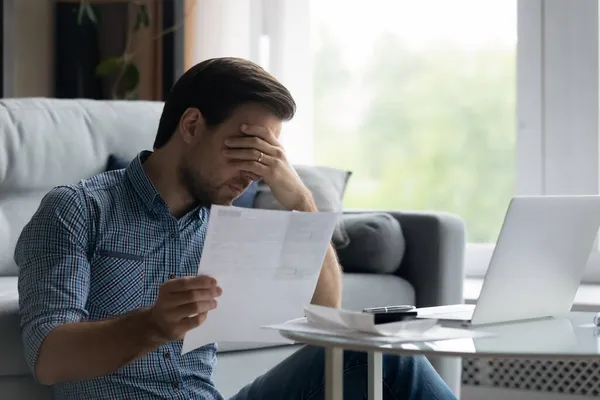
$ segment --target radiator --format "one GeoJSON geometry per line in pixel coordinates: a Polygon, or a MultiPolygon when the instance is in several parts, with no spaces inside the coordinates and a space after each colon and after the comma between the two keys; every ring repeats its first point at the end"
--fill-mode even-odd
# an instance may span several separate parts
{"type": "Polygon", "coordinates": [[[519,390],[589,396],[600,396],[600,361],[594,360],[585,361],[564,359],[560,360],[518,359],[504,358],[500,359],[486,358],[463,358],[462,385],[496,388],[515,389],[519,390]]]}

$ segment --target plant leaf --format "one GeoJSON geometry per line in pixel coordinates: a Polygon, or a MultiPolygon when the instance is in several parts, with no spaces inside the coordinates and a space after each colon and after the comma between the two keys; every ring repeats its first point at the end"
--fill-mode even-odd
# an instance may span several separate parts
{"type": "Polygon", "coordinates": [[[91,4],[87,4],[86,9],[86,13],[91,22],[92,22],[95,24],[97,24],[97,18],[93,8],[91,4]]]}
{"type": "Polygon", "coordinates": [[[85,1],[82,1],[78,9],[77,21],[80,26],[84,21],[84,18],[86,15],[89,20],[96,25],[98,20],[96,14],[92,6],[89,2],[85,1]]]}
{"type": "Polygon", "coordinates": [[[97,76],[104,77],[118,72],[124,65],[124,59],[121,57],[112,57],[104,60],[97,66],[95,72],[97,76]]]}
{"type": "Polygon", "coordinates": [[[126,92],[124,96],[124,100],[138,100],[138,95],[137,90],[133,90],[133,91],[126,92]]]}
{"type": "Polygon", "coordinates": [[[136,17],[136,23],[134,29],[134,31],[138,31],[140,28],[145,27],[145,28],[149,27],[150,23],[150,17],[148,9],[146,5],[143,4],[139,6],[138,11],[136,17]]]}
{"type": "Polygon", "coordinates": [[[78,10],[77,21],[79,25],[81,25],[83,21],[83,16],[84,18],[86,8],[86,4],[82,3],[82,5],[81,3],[78,10]]]}
{"type": "Polygon", "coordinates": [[[132,92],[136,90],[139,83],[140,75],[139,70],[134,64],[130,63],[125,67],[125,71],[122,78],[121,86],[124,92],[127,93],[132,92]]]}
{"type": "Polygon", "coordinates": [[[94,23],[97,24],[98,22],[98,18],[96,18],[96,14],[93,9],[91,4],[88,4],[86,11],[89,19],[94,23]]]}

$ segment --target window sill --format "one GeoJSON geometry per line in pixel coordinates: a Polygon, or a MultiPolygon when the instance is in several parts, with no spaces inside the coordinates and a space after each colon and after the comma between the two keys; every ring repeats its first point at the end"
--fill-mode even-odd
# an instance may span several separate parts
{"type": "MultiPolygon", "coordinates": [[[[465,272],[467,278],[483,279],[487,271],[487,268],[490,263],[495,246],[493,243],[488,244],[478,243],[469,243],[466,245],[465,258],[465,272]]],[[[593,287],[600,286],[600,250],[596,249],[590,253],[586,269],[581,281],[582,283],[593,287]]],[[[597,297],[600,299],[600,295],[597,297]]]]}
{"type": "MultiPolygon", "coordinates": [[[[576,294],[573,307],[573,311],[600,311],[600,284],[581,284],[576,294]]],[[[463,292],[465,303],[474,304],[479,296],[483,283],[483,278],[467,278],[464,282],[463,292]]]]}

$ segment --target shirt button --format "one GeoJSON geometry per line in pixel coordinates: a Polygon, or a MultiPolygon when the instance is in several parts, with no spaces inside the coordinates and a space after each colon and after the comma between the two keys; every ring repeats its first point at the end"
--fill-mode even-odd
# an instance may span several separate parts
{"type": "Polygon", "coordinates": [[[172,273],[173,274],[169,274],[168,278],[171,279],[175,279],[176,277],[176,275],[172,273]]]}
{"type": "Polygon", "coordinates": [[[164,354],[164,358],[166,359],[170,359],[171,355],[170,357],[170,352],[168,351],[167,350],[164,354]]]}
{"type": "Polygon", "coordinates": [[[180,386],[178,382],[173,382],[172,386],[173,386],[174,389],[179,389],[180,386]]]}
{"type": "Polygon", "coordinates": [[[173,231],[170,235],[170,236],[172,239],[176,238],[177,234],[174,232],[173,231]]]}

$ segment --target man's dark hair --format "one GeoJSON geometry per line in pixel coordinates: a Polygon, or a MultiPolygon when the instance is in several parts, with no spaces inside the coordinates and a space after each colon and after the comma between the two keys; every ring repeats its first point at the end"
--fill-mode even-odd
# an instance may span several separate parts
{"type": "Polygon", "coordinates": [[[279,118],[284,121],[290,120],[295,115],[296,105],[291,93],[271,75],[259,66],[248,60],[237,58],[212,58],[197,64],[184,73],[174,85],[168,95],[163,110],[153,148],[160,148],[168,142],[174,133],[185,110],[192,107],[200,110],[208,127],[213,127],[225,121],[237,107],[250,103],[258,103],[268,108],[279,118]]]}

